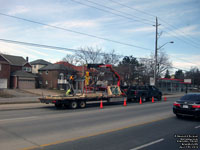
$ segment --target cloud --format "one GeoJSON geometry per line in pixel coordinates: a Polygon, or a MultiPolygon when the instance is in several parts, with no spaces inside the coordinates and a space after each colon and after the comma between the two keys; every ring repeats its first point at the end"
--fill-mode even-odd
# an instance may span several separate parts
{"type": "Polygon", "coordinates": [[[7,13],[10,15],[14,15],[26,13],[30,11],[30,9],[24,6],[20,5],[17,6],[12,10],[7,13]]]}
{"type": "Polygon", "coordinates": [[[144,33],[151,32],[155,32],[155,28],[153,27],[139,27],[141,28],[127,29],[123,29],[122,32],[134,33],[137,32],[146,32],[144,33]]]}
{"type": "Polygon", "coordinates": [[[200,65],[200,60],[199,62],[200,55],[183,54],[170,54],[170,58],[171,57],[173,62],[173,66],[181,69],[191,69],[189,68],[196,66],[194,67],[199,67],[200,65]]]}
{"type": "Polygon", "coordinates": [[[184,27],[174,30],[171,31],[166,33],[167,32],[164,32],[163,37],[169,37],[174,36],[178,37],[187,36],[196,36],[200,35],[200,31],[197,30],[199,29],[198,25],[190,25],[192,26],[188,26],[184,27]]]}
{"type": "Polygon", "coordinates": [[[18,48],[14,45],[13,44],[9,44],[2,42],[1,41],[0,50],[3,54],[4,53],[11,55],[14,55],[19,56],[19,55],[23,57],[26,56],[30,57],[34,59],[38,58],[36,57],[38,56],[34,55],[29,52],[25,52],[18,48]]]}
{"type": "MultiPolygon", "coordinates": [[[[90,20],[83,20],[85,21],[81,20],[73,20],[71,21],[63,21],[51,23],[48,25],[54,26],[58,26],[64,28],[89,28],[96,27],[98,26],[97,22],[90,20]]],[[[43,27],[46,28],[48,27],[43,27]]]]}

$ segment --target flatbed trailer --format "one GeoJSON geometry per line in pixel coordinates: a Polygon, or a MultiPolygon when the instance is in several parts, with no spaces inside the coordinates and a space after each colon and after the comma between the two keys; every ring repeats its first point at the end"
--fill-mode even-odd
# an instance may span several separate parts
{"type": "Polygon", "coordinates": [[[120,86],[108,86],[106,94],[105,92],[98,93],[88,93],[65,96],[66,95],[61,96],[63,95],[48,96],[44,96],[40,98],[39,99],[41,103],[50,104],[55,104],[56,107],[64,107],[62,106],[73,108],[71,109],[81,108],[85,108],[87,102],[100,102],[101,100],[104,101],[106,100],[108,102],[115,102],[124,101],[125,96],[123,96],[119,87],[120,86]]]}

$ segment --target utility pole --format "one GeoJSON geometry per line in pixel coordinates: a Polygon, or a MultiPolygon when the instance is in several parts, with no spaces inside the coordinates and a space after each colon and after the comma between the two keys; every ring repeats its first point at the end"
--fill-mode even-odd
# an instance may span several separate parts
{"type": "Polygon", "coordinates": [[[155,43],[155,58],[154,71],[154,84],[156,87],[157,73],[157,55],[158,47],[157,49],[158,37],[158,20],[156,16],[156,26],[155,24],[156,30],[155,43]]]}

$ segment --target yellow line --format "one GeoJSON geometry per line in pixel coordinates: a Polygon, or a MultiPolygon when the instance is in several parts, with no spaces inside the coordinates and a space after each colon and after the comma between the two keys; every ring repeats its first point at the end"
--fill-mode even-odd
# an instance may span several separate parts
{"type": "Polygon", "coordinates": [[[147,124],[163,120],[168,118],[170,117],[165,117],[163,118],[154,120],[138,124],[131,125],[119,128],[108,130],[103,131],[95,134],[91,134],[84,136],[77,137],[75,138],[67,139],[60,141],[53,142],[48,144],[45,144],[37,146],[25,148],[22,150],[31,150],[36,148],[49,146],[63,143],[74,141],[81,139],[90,137],[95,136],[101,135],[104,134],[113,132],[129,128],[133,127],[147,124]]]}

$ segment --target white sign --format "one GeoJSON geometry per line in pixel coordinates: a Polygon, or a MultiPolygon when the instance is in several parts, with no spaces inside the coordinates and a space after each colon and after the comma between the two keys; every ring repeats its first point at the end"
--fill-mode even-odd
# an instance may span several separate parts
{"type": "Polygon", "coordinates": [[[155,81],[153,77],[150,77],[150,84],[151,86],[155,86],[155,81]]]}
{"type": "Polygon", "coordinates": [[[187,83],[191,83],[191,79],[184,79],[184,82],[187,83]]]}

